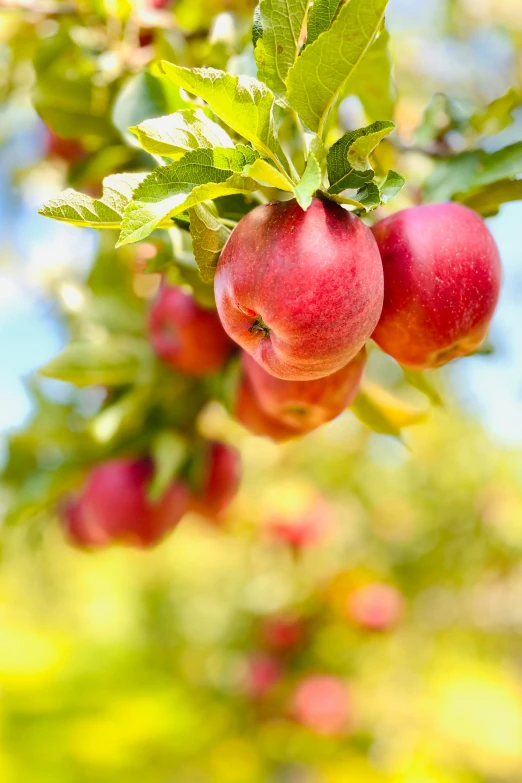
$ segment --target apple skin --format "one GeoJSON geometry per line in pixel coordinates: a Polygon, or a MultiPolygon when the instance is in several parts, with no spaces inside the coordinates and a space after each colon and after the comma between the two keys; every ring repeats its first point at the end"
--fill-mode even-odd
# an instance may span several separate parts
{"type": "Polygon", "coordinates": [[[258,206],[242,218],[231,234],[221,254],[215,277],[216,304],[224,329],[235,341],[272,375],[287,380],[311,380],[330,375],[345,366],[361,349],[374,330],[382,310],[383,292],[382,264],[372,233],[362,221],[335,203],[314,198],[308,210],[304,212],[295,200],[258,206]]]}
{"type": "Polygon", "coordinates": [[[240,381],[235,402],[234,413],[237,420],[247,429],[255,435],[267,437],[276,442],[282,442],[306,433],[306,430],[299,430],[289,426],[268,415],[260,406],[249,380],[244,375],[240,381]]]}
{"type": "Polygon", "coordinates": [[[199,492],[191,497],[190,510],[212,520],[217,520],[230,504],[236,494],[240,482],[241,470],[240,453],[234,448],[220,442],[215,442],[210,443],[203,476],[199,492]]]}
{"type": "Polygon", "coordinates": [[[47,126],[45,126],[45,134],[46,138],[45,142],[46,152],[47,156],[53,158],[59,158],[69,164],[76,164],[86,156],[86,152],[81,142],[76,139],[70,138],[66,138],[59,136],[47,126]]]}
{"type": "Polygon", "coordinates": [[[92,470],[78,499],[65,512],[65,526],[69,539],[78,546],[101,547],[116,543],[123,543],[145,549],[156,544],[177,524],[188,509],[189,501],[188,488],[180,481],[173,482],[159,501],[154,503],[147,498],[147,485],[153,470],[151,461],[147,459],[115,459],[102,464],[92,470]]]}
{"type": "Polygon", "coordinates": [[[338,371],[326,377],[307,381],[290,381],[277,378],[268,373],[251,355],[243,351],[242,356],[243,367],[260,406],[267,414],[290,427],[299,429],[312,430],[337,417],[352,403],[358,392],[366,360],[366,351],[363,347],[350,362],[338,371]]]}
{"type": "Polygon", "coordinates": [[[163,361],[178,371],[194,376],[202,376],[216,372],[222,368],[234,348],[234,343],[227,337],[216,312],[204,309],[197,304],[191,295],[186,293],[180,288],[164,284],[151,308],[149,316],[149,334],[154,350],[163,361]]]}
{"type": "Polygon", "coordinates": [[[247,669],[245,675],[243,689],[246,694],[253,699],[262,699],[281,681],[283,674],[282,666],[274,656],[262,653],[254,653],[247,661],[247,669]]]}
{"type": "Polygon", "coordinates": [[[302,644],[304,637],[304,624],[299,618],[291,615],[280,615],[267,618],[262,625],[262,635],[264,643],[270,650],[283,653],[288,652],[297,648],[302,644]]]}
{"type": "Polygon", "coordinates": [[[360,586],[350,596],[348,602],[348,613],[351,620],[360,627],[372,631],[386,631],[396,626],[402,619],[404,612],[404,600],[402,595],[394,586],[383,583],[374,582],[360,586]]]}
{"type": "Polygon", "coordinates": [[[342,680],[333,676],[321,674],[313,674],[305,677],[298,684],[292,696],[291,710],[296,720],[318,734],[329,735],[337,735],[345,733],[351,727],[353,712],[350,696],[342,680]]]}
{"type": "Polygon", "coordinates": [[[497,303],[501,282],[501,264],[495,241],[483,221],[475,212],[459,204],[447,203],[412,207],[394,214],[380,221],[372,227],[382,257],[385,285],[384,303],[381,317],[372,337],[380,348],[406,367],[414,369],[435,368],[475,350],[485,337],[497,303]]]}

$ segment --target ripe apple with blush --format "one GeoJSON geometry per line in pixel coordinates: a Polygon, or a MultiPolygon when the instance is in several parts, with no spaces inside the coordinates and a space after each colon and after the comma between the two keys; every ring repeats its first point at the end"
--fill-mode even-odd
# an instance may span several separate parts
{"type": "Polygon", "coordinates": [[[383,292],[382,266],[377,246],[371,232],[361,220],[333,202],[314,198],[309,209],[304,212],[295,200],[258,206],[241,219],[228,239],[218,262],[214,284],[217,308],[224,328],[233,339],[272,375],[287,380],[311,380],[330,375],[345,366],[361,349],[374,330],[382,310],[383,292]]]}
{"type": "Polygon", "coordinates": [[[501,268],[499,254],[494,240],[482,219],[467,207],[454,203],[410,207],[380,221],[371,227],[381,254],[384,273],[384,304],[379,322],[372,336],[380,348],[406,367],[414,369],[434,368],[474,351],[485,338],[497,303],[501,282],[501,268]]]}
{"type": "Polygon", "coordinates": [[[357,394],[366,361],[366,351],[363,347],[356,356],[344,367],[329,376],[309,381],[290,381],[277,378],[269,373],[248,353],[242,351],[242,361],[245,372],[261,408],[269,415],[288,426],[305,431],[310,431],[337,417],[352,403],[357,394]]]}
{"type": "Polygon", "coordinates": [[[247,429],[255,435],[267,437],[276,442],[283,442],[303,434],[307,431],[291,427],[266,413],[260,406],[249,379],[243,375],[238,386],[234,408],[234,414],[237,420],[247,429]]]}
{"type": "Polygon", "coordinates": [[[191,295],[185,292],[180,288],[163,284],[157,297],[153,303],[149,315],[149,334],[154,350],[163,361],[179,371],[194,376],[202,376],[216,372],[222,368],[233,350],[234,345],[223,329],[217,313],[200,307],[191,295]]]}
{"type": "Polygon", "coordinates": [[[215,441],[208,444],[205,456],[203,469],[198,490],[192,495],[189,509],[212,520],[217,520],[226,509],[236,495],[240,480],[241,470],[240,455],[236,449],[220,442],[215,441]]]}
{"type": "Polygon", "coordinates": [[[113,459],[101,464],[91,471],[80,495],[65,511],[65,530],[71,542],[83,547],[102,547],[114,543],[121,543],[147,549],[156,544],[172,529],[176,526],[188,509],[189,501],[188,488],[180,481],[173,481],[158,502],[151,502],[147,496],[147,487],[153,472],[152,462],[148,458],[136,459],[113,459]]]}

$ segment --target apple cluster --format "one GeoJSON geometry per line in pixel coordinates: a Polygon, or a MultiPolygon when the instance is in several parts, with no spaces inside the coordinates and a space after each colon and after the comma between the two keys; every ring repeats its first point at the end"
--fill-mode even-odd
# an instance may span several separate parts
{"type": "MultiPolygon", "coordinates": [[[[416,206],[393,214],[371,227],[333,201],[315,198],[306,212],[293,200],[258,206],[240,220],[221,253],[215,276],[216,311],[201,308],[189,293],[164,283],[149,312],[149,338],[158,357],[178,372],[200,378],[220,371],[239,345],[241,370],[233,404],[235,416],[250,432],[281,441],[307,433],[338,416],[356,397],[366,361],[366,342],[370,338],[404,367],[417,369],[434,368],[474,351],[485,338],[498,298],[501,279],[500,258],[493,238],[479,215],[456,203],[416,206]]],[[[117,459],[98,466],[91,473],[80,497],[67,510],[67,529],[75,543],[97,547],[116,541],[147,547],[158,542],[190,510],[216,520],[236,493],[239,477],[239,455],[223,443],[207,443],[203,468],[190,468],[169,486],[159,501],[152,501],[147,492],[153,470],[151,459],[117,459]]]]}

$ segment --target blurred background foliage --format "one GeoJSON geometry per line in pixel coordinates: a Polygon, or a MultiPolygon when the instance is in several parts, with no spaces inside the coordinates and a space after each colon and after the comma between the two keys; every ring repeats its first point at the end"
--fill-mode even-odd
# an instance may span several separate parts
{"type": "MultiPolygon", "coordinates": [[[[169,258],[161,231],[149,243],[114,251],[115,237],[53,224],[36,215],[36,207],[68,185],[99,196],[101,179],[112,172],[149,169],[155,162],[133,144],[127,126],[180,109],[180,97],[161,77],[154,62],[163,57],[190,66],[203,64],[249,74],[253,66],[250,44],[252,1],[184,0],[170,4],[124,0],[0,3],[0,375],[2,402],[0,428],[10,436],[0,500],[19,524],[3,526],[0,574],[0,778],[3,783],[91,782],[212,783],[517,783],[522,777],[522,418],[519,411],[522,367],[517,350],[521,287],[519,248],[520,204],[508,204],[491,223],[505,262],[506,288],[492,334],[493,355],[473,357],[426,380],[404,376],[392,361],[373,351],[367,376],[390,396],[360,402],[358,413],[387,435],[373,433],[349,413],[321,430],[283,448],[249,435],[215,403],[199,419],[200,432],[238,445],[244,461],[242,489],[219,527],[190,515],[167,541],[148,554],[117,548],[91,556],[66,544],[51,503],[81,479],[87,466],[139,442],[161,414],[161,429],[189,419],[204,391],[157,365],[143,336],[146,308],[169,258]],[[21,386],[21,378],[51,360],[71,335],[99,347],[94,361],[73,358],[50,373],[80,387],[38,377],[21,386]],[[134,383],[106,412],[102,387],[123,388],[134,383]]],[[[522,14],[518,0],[391,1],[388,16],[394,79],[348,96],[331,124],[332,139],[392,108],[398,135],[379,147],[376,167],[397,169],[409,182],[393,209],[417,201],[457,197],[491,216],[520,194],[516,166],[522,123],[522,14]]],[[[192,284],[202,300],[209,295],[190,260],[190,249],[180,245],[172,280],[192,284]]]]}

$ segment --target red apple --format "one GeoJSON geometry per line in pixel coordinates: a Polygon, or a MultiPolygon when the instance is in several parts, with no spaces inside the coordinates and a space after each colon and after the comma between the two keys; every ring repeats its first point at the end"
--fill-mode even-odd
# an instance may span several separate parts
{"type": "Polygon", "coordinates": [[[358,588],[353,592],[348,600],[348,613],[353,622],[363,628],[376,631],[382,631],[394,627],[402,618],[404,606],[403,597],[397,589],[390,585],[375,582],[364,585],[358,588]]]}
{"type": "Polygon", "coordinates": [[[151,308],[149,318],[149,334],[154,349],[160,358],[177,370],[190,375],[201,376],[213,373],[222,368],[233,349],[234,345],[224,331],[216,312],[204,309],[197,304],[191,295],[176,287],[163,285],[151,308]]]}
{"type": "Polygon", "coordinates": [[[348,729],[352,721],[352,709],[348,692],[343,682],[336,677],[318,674],[307,676],[297,685],[292,698],[291,709],[294,716],[299,722],[318,733],[328,735],[342,734],[348,729]]]}
{"type": "Polygon", "coordinates": [[[45,130],[46,134],[46,150],[47,156],[61,159],[69,164],[73,164],[77,163],[87,155],[85,149],[79,140],[75,139],[59,137],[56,133],[46,126],[45,130]]]}
{"type": "Polygon", "coordinates": [[[66,529],[72,541],[79,545],[90,547],[104,546],[113,543],[124,543],[141,547],[149,547],[155,544],[178,523],[188,508],[189,496],[187,487],[179,481],[173,482],[158,502],[154,503],[147,498],[147,485],[152,473],[152,465],[149,459],[116,459],[97,466],[91,471],[79,499],[66,512],[66,529]]]}
{"type": "Polygon", "coordinates": [[[259,206],[242,218],[230,236],[221,254],[215,277],[216,304],[224,328],[233,339],[272,375],[287,380],[310,380],[330,375],[345,366],[361,349],[374,330],[382,310],[383,290],[382,266],[376,244],[370,231],[362,221],[335,203],[315,198],[306,212],[293,200],[259,206]]]}
{"type": "Polygon", "coordinates": [[[210,519],[217,519],[228,506],[236,494],[239,485],[241,470],[240,456],[237,450],[225,444],[218,442],[211,442],[209,446],[199,490],[191,499],[190,506],[191,510],[210,519]]]}
{"type": "Polygon", "coordinates": [[[244,689],[249,696],[256,699],[264,697],[280,680],[282,676],[282,668],[278,660],[272,656],[262,653],[258,653],[251,656],[247,663],[247,669],[244,684],[244,689]]]}
{"type": "Polygon", "coordinates": [[[300,645],[304,637],[304,627],[302,622],[299,618],[289,615],[282,615],[271,617],[266,619],[262,626],[262,635],[266,646],[275,651],[285,652],[294,649],[300,645]]]}
{"type": "Polygon", "coordinates": [[[307,430],[299,430],[283,423],[265,413],[259,404],[248,378],[242,377],[238,387],[234,411],[235,416],[241,424],[254,434],[267,437],[276,442],[282,442],[303,434],[307,430]]]}
{"type": "Polygon", "coordinates": [[[434,368],[474,351],[485,338],[499,295],[501,280],[501,268],[499,254],[494,240],[482,219],[474,212],[459,204],[447,203],[412,207],[394,214],[378,222],[372,229],[382,257],[385,285],[384,304],[380,320],[372,337],[382,349],[405,366],[413,369],[434,368]]]}
{"type": "Polygon", "coordinates": [[[366,360],[366,352],[364,347],[347,365],[331,375],[318,379],[306,381],[290,381],[277,378],[269,373],[249,354],[243,351],[242,358],[244,369],[261,408],[269,415],[288,426],[300,429],[312,430],[335,418],[353,402],[358,391],[366,360]]]}

